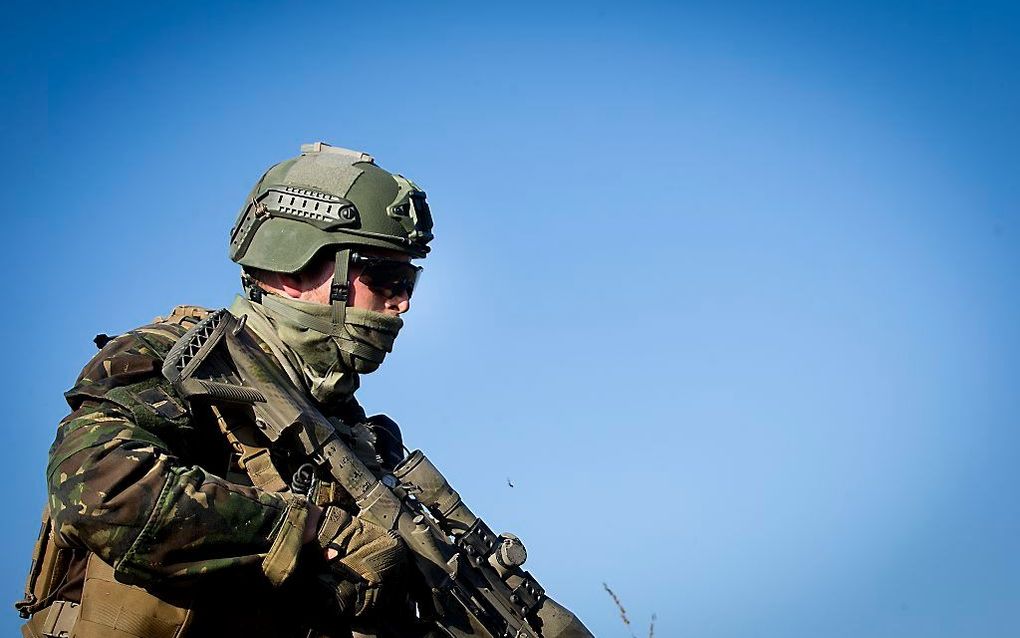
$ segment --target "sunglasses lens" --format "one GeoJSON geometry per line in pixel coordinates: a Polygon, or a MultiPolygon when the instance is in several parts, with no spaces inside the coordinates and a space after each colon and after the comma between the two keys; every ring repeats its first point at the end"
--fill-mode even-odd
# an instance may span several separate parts
{"type": "Polygon", "coordinates": [[[359,280],[374,291],[388,297],[393,297],[401,294],[405,294],[410,297],[417,282],[421,268],[406,262],[391,260],[372,260],[365,264],[359,280]]]}

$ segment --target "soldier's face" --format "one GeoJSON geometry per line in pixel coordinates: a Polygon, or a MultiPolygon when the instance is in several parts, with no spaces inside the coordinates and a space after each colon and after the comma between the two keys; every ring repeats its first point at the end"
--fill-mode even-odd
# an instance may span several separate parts
{"type": "MultiPolygon", "coordinates": [[[[351,306],[398,316],[410,309],[410,298],[408,292],[400,289],[391,295],[382,294],[364,283],[359,277],[362,273],[362,266],[358,264],[352,264],[349,274],[350,296],[348,305],[351,306]]],[[[388,260],[409,262],[411,256],[393,251],[379,250],[367,250],[361,249],[360,253],[367,256],[373,256],[384,257],[388,260]]]]}
{"type": "MultiPolygon", "coordinates": [[[[361,265],[353,264],[350,270],[348,280],[350,287],[348,306],[399,316],[409,310],[410,302],[407,292],[401,291],[391,296],[383,295],[369,287],[358,278],[361,273],[361,265]]],[[[330,291],[334,269],[334,261],[327,259],[321,261],[317,270],[302,276],[300,299],[325,304],[330,304],[330,291]]],[[[359,249],[359,253],[369,256],[377,256],[399,261],[410,261],[410,257],[406,254],[378,249],[359,249]]]]}

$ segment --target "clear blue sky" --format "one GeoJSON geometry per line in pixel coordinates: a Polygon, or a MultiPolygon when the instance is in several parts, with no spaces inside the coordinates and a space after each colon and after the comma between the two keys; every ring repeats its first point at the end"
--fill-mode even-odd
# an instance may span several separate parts
{"type": "MultiPolygon", "coordinates": [[[[227,305],[237,287],[237,268],[226,259],[227,233],[243,197],[264,169],[314,139],[365,150],[427,189],[437,222],[437,240],[396,352],[363,384],[362,402],[401,421],[410,444],[425,449],[493,528],[516,531],[529,546],[533,573],[600,636],[628,636],[601,583],[617,591],[641,636],[654,612],[658,637],[903,637],[1004,638],[1020,635],[1020,387],[1020,124],[1020,10],[1007,2],[681,3],[126,3],[70,3],[7,25],[2,57],[5,200],[6,343],[3,475],[8,499],[0,559],[4,601],[20,593],[42,501],[45,453],[65,408],[61,395],[93,352],[92,335],[125,331],[180,303],[227,305]]],[[[3,635],[17,632],[12,611],[0,619],[3,635]]]]}

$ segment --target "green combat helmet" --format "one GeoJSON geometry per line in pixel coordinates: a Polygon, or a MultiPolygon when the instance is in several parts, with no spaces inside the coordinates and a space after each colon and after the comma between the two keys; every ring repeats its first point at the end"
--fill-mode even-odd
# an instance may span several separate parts
{"type": "Polygon", "coordinates": [[[274,272],[293,273],[307,265],[320,250],[332,246],[337,248],[334,284],[331,296],[335,312],[333,321],[342,323],[347,297],[347,275],[352,249],[360,246],[395,250],[418,258],[425,257],[429,250],[428,243],[433,239],[431,214],[423,191],[408,179],[378,167],[369,154],[317,142],[301,146],[301,155],[272,166],[257,183],[240,212],[231,233],[229,258],[240,265],[274,272]]]}

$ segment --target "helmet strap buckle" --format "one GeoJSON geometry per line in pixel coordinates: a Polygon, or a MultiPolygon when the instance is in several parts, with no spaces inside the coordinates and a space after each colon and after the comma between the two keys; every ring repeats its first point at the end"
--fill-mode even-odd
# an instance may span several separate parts
{"type": "Polygon", "coordinates": [[[263,289],[258,284],[255,279],[242,270],[241,281],[242,279],[242,288],[245,292],[248,299],[253,302],[257,303],[261,303],[263,295],[263,289]]]}
{"type": "Polygon", "coordinates": [[[335,258],[333,281],[330,288],[330,300],[332,307],[332,324],[337,327],[344,325],[346,308],[350,293],[349,272],[351,250],[342,248],[337,250],[335,258]]]}
{"type": "Polygon", "coordinates": [[[350,288],[349,284],[345,282],[343,283],[333,282],[330,291],[330,302],[342,302],[346,304],[349,297],[350,288]]]}

